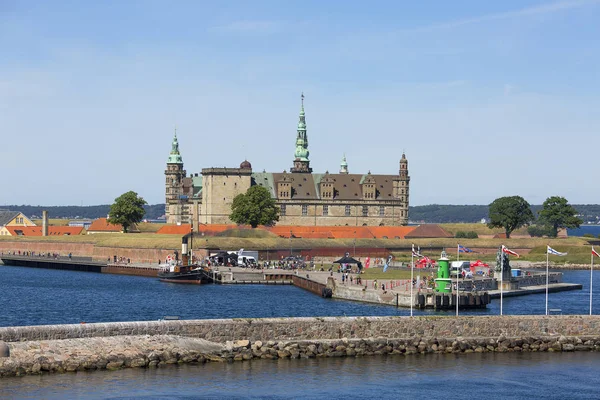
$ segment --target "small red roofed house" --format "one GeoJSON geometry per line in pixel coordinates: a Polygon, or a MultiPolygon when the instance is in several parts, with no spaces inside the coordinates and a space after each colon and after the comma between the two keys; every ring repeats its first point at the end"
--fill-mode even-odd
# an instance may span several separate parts
{"type": "MultiPolygon", "coordinates": [[[[124,231],[122,225],[112,224],[107,221],[107,218],[99,218],[94,220],[90,226],[87,231],[88,234],[105,233],[120,233],[124,231]]],[[[137,225],[133,224],[129,229],[129,233],[139,233],[137,225]]]]}

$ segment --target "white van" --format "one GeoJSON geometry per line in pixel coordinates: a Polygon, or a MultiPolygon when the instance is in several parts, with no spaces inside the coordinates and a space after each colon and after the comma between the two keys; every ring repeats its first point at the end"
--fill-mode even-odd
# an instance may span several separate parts
{"type": "Polygon", "coordinates": [[[471,278],[473,277],[472,273],[470,269],[470,262],[468,261],[452,261],[450,265],[450,276],[455,278],[458,273],[460,277],[462,277],[462,273],[464,270],[465,274],[466,279],[467,278],[471,278]]]}

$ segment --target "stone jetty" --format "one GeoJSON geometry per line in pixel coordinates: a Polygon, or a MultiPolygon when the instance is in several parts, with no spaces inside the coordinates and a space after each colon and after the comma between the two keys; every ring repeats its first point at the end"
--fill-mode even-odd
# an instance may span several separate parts
{"type": "Polygon", "coordinates": [[[165,321],[0,328],[0,338],[9,348],[8,357],[0,357],[0,376],[17,376],[31,374],[129,368],[148,368],[185,363],[226,362],[287,358],[352,357],[383,355],[409,356],[415,354],[446,353],[600,351],[600,316],[468,316],[462,317],[369,317],[301,318],[165,321]]]}

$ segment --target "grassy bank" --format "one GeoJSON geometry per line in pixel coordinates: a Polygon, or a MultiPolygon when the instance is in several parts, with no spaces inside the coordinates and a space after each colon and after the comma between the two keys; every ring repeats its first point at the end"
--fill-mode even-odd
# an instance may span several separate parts
{"type": "MultiPolygon", "coordinates": [[[[421,248],[421,253],[435,259],[439,258],[441,248],[445,248],[450,258],[455,260],[457,243],[475,250],[477,253],[460,255],[466,259],[490,261],[495,260],[495,249],[504,244],[512,249],[523,252],[522,260],[541,262],[545,260],[545,249],[548,244],[559,251],[568,252],[568,256],[564,257],[551,256],[552,263],[589,263],[591,249],[584,238],[552,239],[540,238],[494,239],[423,239],[411,240],[389,239],[350,239],[286,239],[270,235],[259,238],[241,237],[194,237],[193,244],[194,249],[216,248],[233,250],[243,248],[250,250],[268,250],[293,248],[295,252],[302,249],[325,248],[341,248],[353,254],[355,246],[357,256],[367,256],[361,248],[392,248],[396,261],[410,262],[412,243],[421,248]]],[[[45,242],[66,243],[92,243],[98,246],[110,247],[180,249],[181,239],[178,235],[159,235],[152,233],[126,234],[99,234],[75,236],[27,237],[0,236],[0,241],[45,242]]]]}

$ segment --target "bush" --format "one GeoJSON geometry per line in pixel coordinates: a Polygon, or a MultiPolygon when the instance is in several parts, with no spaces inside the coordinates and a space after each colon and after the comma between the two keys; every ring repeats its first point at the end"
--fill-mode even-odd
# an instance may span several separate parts
{"type": "Polygon", "coordinates": [[[466,238],[471,239],[476,239],[478,238],[478,234],[474,231],[470,231],[466,232],[466,238]]]}
{"type": "Polygon", "coordinates": [[[582,235],[582,237],[591,238],[595,238],[595,236],[594,235],[589,233],[586,233],[582,235]]]}
{"type": "Polygon", "coordinates": [[[540,237],[547,236],[549,232],[548,228],[546,226],[540,225],[532,225],[527,228],[527,230],[528,234],[532,237],[540,237]]]}
{"type": "Polygon", "coordinates": [[[457,231],[455,235],[455,238],[467,238],[467,233],[463,231],[457,231]]]}

